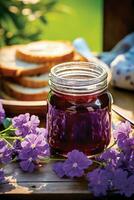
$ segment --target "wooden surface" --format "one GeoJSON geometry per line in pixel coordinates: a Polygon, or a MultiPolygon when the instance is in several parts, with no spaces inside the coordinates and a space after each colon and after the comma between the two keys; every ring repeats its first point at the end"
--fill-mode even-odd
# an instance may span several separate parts
{"type": "Polygon", "coordinates": [[[134,31],[134,1],[132,0],[104,0],[104,10],[103,25],[104,29],[103,30],[103,50],[106,51],[111,50],[115,45],[120,40],[125,36],[130,33],[134,31]]]}
{"type": "Polygon", "coordinates": [[[126,118],[130,120],[134,123],[134,91],[121,90],[121,89],[114,88],[110,86],[109,85],[109,89],[113,97],[113,109],[114,109],[126,118]]]}
{"type": "MultiPolygon", "coordinates": [[[[53,199],[57,199],[59,200],[64,198],[64,200],[71,200],[76,199],[78,200],[95,199],[92,195],[88,190],[87,182],[82,180],[83,179],[77,179],[72,180],[67,178],[61,179],[53,172],[52,168],[53,162],[52,162],[48,164],[41,168],[37,171],[31,174],[22,172],[20,169],[18,164],[16,163],[5,166],[6,182],[1,185],[0,188],[0,199],[10,199],[8,200],[15,199],[13,200],[22,199],[22,200],[29,199],[33,200],[36,199],[40,200],[42,199],[46,200],[53,199]]],[[[112,115],[113,120],[115,123],[120,120],[117,115],[114,113],[112,115]]],[[[112,197],[111,197],[107,199],[112,199],[112,197]]]]}
{"type": "MultiPolygon", "coordinates": [[[[1,188],[0,189],[0,193],[3,194],[14,196],[15,200],[17,196],[21,197],[21,195],[30,196],[27,194],[43,195],[44,199],[44,200],[50,198],[50,199],[55,197],[55,195],[59,195],[59,199],[61,196],[65,196],[65,200],[66,199],[74,195],[78,196],[82,194],[84,198],[84,196],[91,196],[87,189],[87,184],[81,180],[77,181],[78,180],[62,179],[58,178],[54,172],[52,170],[52,163],[50,163],[45,166],[41,168],[38,172],[35,172],[31,174],[23,173],[19,168],[17,164],[13,164],[8,166],[7,169],[8,173],[7,176],[7,180],[11,183],[9,184],[3,184],[1,188]]],[[[34,197],[34,195],[32,195],[32,200],[34,197]]]]}

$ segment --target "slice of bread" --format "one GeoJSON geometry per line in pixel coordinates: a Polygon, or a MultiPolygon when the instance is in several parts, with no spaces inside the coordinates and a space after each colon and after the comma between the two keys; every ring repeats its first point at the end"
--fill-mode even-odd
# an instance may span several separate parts
{"type": "MultiPolygon", "coordinates": [[[[49,73],[43,73],[45,74],[41,74],[33,76],[25,76],[15,77],[12,79],[12,83],[14,81],[19,84],[25,87],[38,88],[43,87],[48,85],[49,73]]],[[[74,55],[72,61],[86,61],[86,59],[79,54],[80,53],[74,52],[74,55]]],[[[56,63],[52,63],[54,64],[51,63],[51,66],[54,65],[52,66],[56,65],[56,63]]]]}
{"type": "Polygon", "coordinates": [[[44,62],[63,62],[72,60],[74,53],[74,49],[70,42],[64,41],[38,41],[26,45],[17,49],[16,54],[17,58],[18,58],[24,61],[31,62],[41,63],[44,62]]]}
{"type": "Polygon", "coordinates": [[[19,84],[25,87],[36,88],[40,88],[46,86],[48,86],[49,74],[50,73],[44,73],[46,74],[41,74],[34,76],[23,76],[14,78],[12,81],[14,81],[19,84]]]}
{"type": "Polygon", "coordinates": [[[48,72],[53,65],[53,63],[44,63],[40,64],[34,63],[29,63],[22,61],[18,59],[17,60],[15,56],[16,52],[16,48],[17,49],[21,47],[25,47],[22,45],[15,45],[6,47],[0,49],[0,74],[6,76],[12,76],[29,75],[34,75],[36,74],[48,72]]]}
{"type": "Polygon", "coordinates": [[[16,99],[24,101],[34,101],[43,100],[47,99],[48,91],[49,93],[49,87],[47,86],[48,87],[36,88],[36,89],[24,87],[19,85],[6,80],[3,80],[2,83],[2,87],[6,94],[16,99]]]}

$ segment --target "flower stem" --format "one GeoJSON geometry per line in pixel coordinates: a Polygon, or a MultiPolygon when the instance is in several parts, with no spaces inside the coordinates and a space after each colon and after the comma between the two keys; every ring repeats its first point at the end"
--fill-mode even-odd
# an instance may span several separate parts
{"type": "Polygon", "coordinates": [[[5,136],[3,137],[0,136],[1,138],[5,139],[14,140],[18,140],[23,141],[24,139],[20,137],[5,136]]]}
{"type": "Polygon", "coordinates": [[[2,134],[10,130],[10,131],[14,131],[17,130],[13,128],[11,124],[9,127],[1,131],[0,130],[0,134],[2,134]]]}
{"type": "Polygon", "coordinates": [[[92,160],[94,161],[92,162],[102,167],[106,166],[105,165],[105,164],[100,162],[96,160],[92,160]]]}
{"type": "Polygon", "coordinates": [[[54,158],[48,157],[50,158],[45,158],[41,159],[41,161],[39,162],[44,163],[52,161],[64,161],[66,159],[64,158],[54,158]]]}
{"type": "Polygon", "coordinates": [[[12,148],[13,148],[12,144],[9,142],[4,138],[2,139],[12,148]]]}

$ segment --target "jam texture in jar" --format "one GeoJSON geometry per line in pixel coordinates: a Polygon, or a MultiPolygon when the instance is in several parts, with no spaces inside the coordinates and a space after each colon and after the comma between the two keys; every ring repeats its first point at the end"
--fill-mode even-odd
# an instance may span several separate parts
{"type": "Polygon", "coordinates": [[[48,109],[47,118],[48,138],[52,154],[66,155],[70,150],[76,149],[82,151],[88,155],[94,155],[103,151],[108,145],[110,141],[111,135],[111,96],[107,89],[107,74],[103,67],[99,66],[95,63],[79,62],[81,63],[66,63],[55,66],[51,71],[50,78],[50,85],[51,89],[48,96],[48,109]]]}

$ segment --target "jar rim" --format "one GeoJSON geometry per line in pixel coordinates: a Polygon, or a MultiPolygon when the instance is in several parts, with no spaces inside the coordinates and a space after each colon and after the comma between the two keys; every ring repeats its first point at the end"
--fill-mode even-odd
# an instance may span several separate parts
{"type": "Polygon", "coordinates": [[[50,77],[49,84],[52,89],[63,93],[80,93],[95,92],[106,89],[107,85],[107,73],[103,66],[95,62],[89,62],[91,61],[87,62],[68,62],[56,65],[51,69],[49,77],[50,77]]]}

